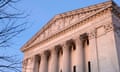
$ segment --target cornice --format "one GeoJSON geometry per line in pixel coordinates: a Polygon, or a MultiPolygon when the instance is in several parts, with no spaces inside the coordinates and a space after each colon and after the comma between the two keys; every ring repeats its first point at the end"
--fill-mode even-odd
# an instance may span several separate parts
{"type": "Polygon", "coordinates": [[[33,41],[34,43],[34,39],[35,41],[38,36],[39,38],[39,35],[47,29],[52,23],[53,22],[58,20],[59,19],[64,18],[69,16],[74,15],[78,13],[83,13],[88,12],[94,10],[96,11],[97,9],[101,8],[101,9],[97,11],[97,12],[82,19],[77,23],[75,24],[73,24],[67,28],[62,30],[62,31],[59,32],[45,39],[40,42],[36,43],[35,45],[41,44],[45,44],[44,43],[49,41],[59,36],[60,35],[65,33],[73,29],[81,26],[82,25],[83,25],[92,20],[98,16],[99,16],[106,12],[107,11],[113,10],[112,9],[112,2],[110,1],[107,2],[95,5],[80,9],[73,11],[67,12],[62,14],[56,15],[50,22],[49,21],[47,25],[42,28],[40,32],[39,32],[25,45],[20,49],[23,51],[24,51],[28,49],[28,48],[32,48],[34,46],[29,47],[28,45],[32,43],[33,41]]]}

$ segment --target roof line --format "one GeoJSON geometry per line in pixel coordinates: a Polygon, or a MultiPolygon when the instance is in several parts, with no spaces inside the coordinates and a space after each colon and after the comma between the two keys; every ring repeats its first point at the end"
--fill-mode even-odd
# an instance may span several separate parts
{"type": "MultiPolygon", "coordinates": [[[[63,17],[70,16],[67,14],[66,13],[70,13],[71,14],[70,15],[75,15],[73,14],[72,14],[70,12],[74,12],[78,10],[80,11],[82,12],[80,12],[78,13],[84,12],[86,11],[82,11],[80,10],[83,10],[87,8],[91,8],[96,6],[97,7],[101,5],[102,6],[106,5],[111,4],[114,2],[112,1],[106,1],[108,2],[103,2],[98,4],[92,5],[82,8],[74,10],[67,12],[66,12],[59,14],[56,15],[44,26],[30,39],[21,49],[21,50],[26,47],[35,40],[37,40],[35,38],[39,36],[43,31],[44,33],[44,29],[45,31],[52,23],[50,22],[53,22],[58,19],[64,16],[61,14],[63,14],[67,15],[63,17]]],[[[88,9],[88,11],[89,11],[89,10],[88,9]]]]}

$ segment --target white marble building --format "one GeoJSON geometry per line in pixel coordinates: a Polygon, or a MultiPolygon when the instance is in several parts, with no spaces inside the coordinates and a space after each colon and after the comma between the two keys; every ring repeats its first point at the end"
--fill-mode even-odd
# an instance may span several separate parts
{"type": "Polygon", "coordinates": [[[115,3],[111,1],[107,1],[107,2],[102,3],[87,7],[71,11],[61,14],[57,15],[42,28],[37,34],[24,45],[21,49],[24,54],[23,65],[23,71],[21,72],[120,72],[120,9],[115,3]]]}

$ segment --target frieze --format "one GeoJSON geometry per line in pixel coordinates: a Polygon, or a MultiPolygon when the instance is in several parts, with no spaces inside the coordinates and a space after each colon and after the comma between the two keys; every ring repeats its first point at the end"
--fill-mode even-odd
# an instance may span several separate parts
{"type": "MultiPolygon", "coordinates": [[[[41,42],[39,43],[41,44],[45,43],[47,40],[47,42],[65,33],[75,29],[82,25],[86,24],[87,23],[95,18],[99,17],[98,16],[97,14],[93,17],[87,18],[86,20],[82,21],[79,23],[77,23],[62,31],[57,33],[57,34],[54,35],[45,40],[44,40],[41,42]],[[90,19],[91,18],[93,19],[90,19]]],[[[104,10],[103,13],[106,13],[104,10]]],[[[107,9],[106,11],[108,11],[107,9]]],[[[101,14],[102,16],[102,13],[101,14]]],[[[99,13],[99,15],[100,15],[100,14],[99,13]]]]}
{"type": "Polygon", "coordinates": [[[111,23],[107,23],[109,24],[105,24],[98,27],[94,28],[94,30],[90,30],[88,33],[89,40],[92,39],[100,37],[104,35],[109,32],[115,30],[113,28],[113,24],[111,23]]]}
{"type": "Polygon", "coordinates": [[[95,38],[96,38],[97,34],[95,28],[94,30],[90,30],[88,33],[88,36],[89,40],[95,38]]]}
{"type": "Polygon", "coordinates": [[[113,29],[113,24],[111,23],[107,24],[104,25],[104,26],[106,33],[112,31],[113,29]]]}
{"type": "MultiPolygon", "coordinates": [[[[35,41],[31,44],[36,44],[38,40],[39,41],[42,41],[46,39],[47,38],[48,38],[53,35],[60,32],[61,31],[66,28],[80,21],[81,20],[83,20],[83,17],[85,20],[85,17],[90,16],[88,15],[93,14],[96,12],[91,13],[91,12],[84,14],[81,14],[80,18],[78,15],[73,16],[75,15],[65,18],[59,19],[60,20],[53,22],[55,23],[51,25],[51,27],[46,30],[45,29],[45,33],[44,31],[41,35],[40,34],[36,40],[36,43],[35,41]],[[48,32],[46,31],[51,30],[49,34],[48,33],[48,32]],[[40,37],[40,38],[39,39],[39,37],[40,37]]],[[[88,22],[84,21],[83,21],[82,25],[83,24],[88,22]]]]}

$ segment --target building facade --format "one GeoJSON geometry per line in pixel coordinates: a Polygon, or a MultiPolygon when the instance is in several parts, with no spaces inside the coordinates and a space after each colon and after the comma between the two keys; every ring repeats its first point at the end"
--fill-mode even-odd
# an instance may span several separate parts
{"type": "Polygon", "coordinates": [[[120,72],[120,9],[115,3],[111,1],[107,1],[107,2],[102,3],[87,7],[71,11],[61,14],[56,15],[53,19],[48,22],[37,34],[24,45],[21,49],[24,54],[23,65],[23,71],[21,72],[120,72]]]}

